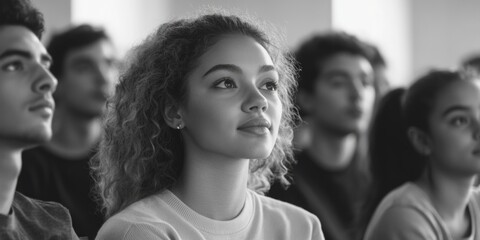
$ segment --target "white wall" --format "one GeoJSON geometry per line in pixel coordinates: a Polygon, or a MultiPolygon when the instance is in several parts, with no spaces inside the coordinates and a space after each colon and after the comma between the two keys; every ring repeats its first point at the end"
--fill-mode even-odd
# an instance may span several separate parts
{"type": "Polygon", "coordinates": [[[476,0],[412,0],[412,15],[413,29],[412,33],[413,49],[413,58],[414,72],[415,76],[422,74],[432,67],[437,67],[446,68],[455,67],[468,55],[475,52],[480,54],[480,1],[476,0]]]}
{"type": "Polygon", "coordinates": [[[163,0],[71,0],[72,4],[72,22],[76,24],[87,23],[105,27],[108,32],[117,46],[121,56],[133,46],[138,44],[160,24],[168,19],[169,15],[169,1],[163,0]]]}
{"type": "Polygon", "coordinates": [[[388,76],[390,81],[393,86],[405,85],[412,77],[411,33],[410,12],[410,8],[409,1],[405,0],[333,0],[333,15],[332,24],[333,28],[345,31],[355,35],[361,39],[374,44],[378,47],[386,59],[388,66],[388,76]]]}
{"type": "Polygon", "coordinates": [[[285,34],[287,46],[296,47],[304,38],[312,33],[328,29],[331,25],[331,0],[260,0],[193,0],[171,0],[171,12],[172,17],[188,16],[192,13],[209,6],[222,8],[231,11],[250,14],[259,19],[264,20],[272,24],[285,34]]]}
{"type": "Polygon", "coordinates": [[[210,7],[224,9],[233,13],[247,13],[258,19],[267,21],[277,27],[279,31],[285,35],[286,45],[292,47],[297,45],[301,39],[315,31],[325,30],[331,26],[331,7],[330,0],[264,0],[260,1],[252,0],[166,0],[72,0],[72,22],[77,23],[87,22],[106,26],[122,52],[130,48],[133,44],[137,43],[162,23],[172,19],[192,16],[201,10],[210,7]]]}
{"type": "Polygon", "coordinates": [[[81,23],[86,22],[98,25],[104,25],[123,53],[138,43],[162,23],[172,19],[191,15],[208,6],[223,8],[235,12],[247,12],[276,26],[285,33],[287,46],[295,47],[305,38],[313,33],[333,28],[345,30],[379,46],[389,63],[389,76],[394,85],[404,85],[433,66],[445,68],[455,66],[466,56],[474,52],[480,53],[480,0],[313,0],[198,0],[33,0],[34,4],[44,13],[47,25],[46,40],[51,31],[62,29],[71,23],[81,23]]]}
{"type": "Polygon", "coordinates": [[[33,5],[39,9],[43,13],[45,21],[45,32],[43,36],[43,42],[47,42],[50,38],[51,34],[59,30],[61,30],[67,26],[71,23],[71,2],[68,0],[32,0],[33,5]]]}

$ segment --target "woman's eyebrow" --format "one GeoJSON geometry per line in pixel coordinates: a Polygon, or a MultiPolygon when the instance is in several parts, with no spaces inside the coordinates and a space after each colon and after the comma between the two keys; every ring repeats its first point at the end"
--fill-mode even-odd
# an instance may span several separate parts
{"type": "Polygon", "coordinates": [[[240,67],[237,66],[232,64],[218,64],[209,69],[203,76],[204,77],[209,74],[215,71],[221,70],[225,70],[230,71],[236,73],[241,73],[243,72],[240,67]]]}
{"type": "Polygon", "coordinates": [[[264,65],[259,69],[259,73],[267,72],[270,71],[274,71],[276,70],[274,66],[272,65],[264,65]]]}
{"type": "Polygon", "coordinates": [[[444,117],[451,113],[451,112],[458,111],[469,111],[470,109],[469,107],[460,105],[456,105],[448,107],[444,112],[443,110],[442,116],[444,117]]]}

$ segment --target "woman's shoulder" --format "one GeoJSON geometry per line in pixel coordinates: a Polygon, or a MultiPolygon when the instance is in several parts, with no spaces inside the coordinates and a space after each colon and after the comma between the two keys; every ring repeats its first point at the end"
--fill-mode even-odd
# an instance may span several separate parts
{"type": "MultiPolygon", "coordinates": [[[[255,213],[257,218],[262,218],[263,222],[281,229],[290,229],[291,231],[309,233],[316,237],[315,239],[323,239],[323,234],[321,228],[321,224],[318,218],[311,213],[301,208],[285,202],[265,196],[252,192],[251,191],[255,204],[255,213]]],[[[264,227],[268,229],[268,226],[264,227]]]]}
{"type": "Polygon", "coordinates": [[[380,205],[389,205],[406,206],[424,208],[431,208],[431,202],[427,194],[415,183],[411,182],[407,182],[388,193],[381,202],[380,205]]]}
{"type": "Polygon", "coordinates": [[[375,221],[376,219],[390,216],[395,213],[402,213],[403,210],[407,213],[414,213],[422,215],[428,216],[429,219],[434,217],[436,212],[429,197],[428,196],[425,191],[420,188],[417,184],[412,182],[408,182],[391,191],[390,193],[385,196],[377,207],[373,217],[372,216],[372,221],[375,221]]]}
{"type": "Polygon", "coordinates": [[[372,221],[369,225],[364,240],[385,239],[438,239],[438,232],[442,232],[436,228],[434,228],[435,222],[430,221],[428,216],[424,212],[410,206],[402,205],[395,205],[386,209],[381,213],[376,220],[372,221]]]}
{"type": "Polygon", "coordinates": [[[160,220],[158,221],[137,221],[116,215],[106,221],[99,231],[97,235],[96,240],[123,240],[146,239],[158,239],[162,240],[171,239],[177,239],[171,237],[176,235],[175,229],[165,222],[160,220]]]}
{"type": "Polygon", "coordinates": [[[437,236],[441,230],[441,224],[438,218],[435,210],[427,194],[415,183],[408,182],[395,189],[386,196],[381,202],[377,208],[367,228],[365,239],[436,239],[431,236],[437,236]]]}
{"type": "Polygon", "coordinates": [[[274,199],[270,197],[262,195],[252,192],[253,197],[259,204],[263,212],[268,214],[281,215],[287,214],[288,216],[301,218],[297,220],[313,221],[318,218],[316,216],[300,207],[291,204],[280,200],[274,199]]]}
{"type": "Polygon", "coordinates": [[[112,216],[104,223],[99,232],[96,239],[106,239],[104,240],[115,239],[125,240],[134,239],[171,239],[166,237],[175,232],[174,228],[168,223],[166,217],[163,215],[168,215],[168,205],[163,202],[161,198],[162,194],[158,194],[147,197],[136,202],[112,216]]]}

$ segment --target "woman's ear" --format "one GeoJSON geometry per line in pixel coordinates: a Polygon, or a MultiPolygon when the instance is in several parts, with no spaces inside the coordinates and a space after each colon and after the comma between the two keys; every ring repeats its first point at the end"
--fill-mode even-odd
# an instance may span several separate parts
{"type": "Polygon", "coordinates": [[[430,140],[427,134],[423,131],[415,127],[410,127],[407,132],[408,136],[409,139],[412,144],[418,153],[419,152],[421,155],[428,156],[431,154],[431,145],[430,140]]]}
{"type": "Polygon", "coordinates": [[[176,104],[167,104],[167,106],[165,107],[163,115],[164,119],[168,126],[172,128],[178,129],[182,129],[185,125],[183,119],[180,107],[176,104]]]}

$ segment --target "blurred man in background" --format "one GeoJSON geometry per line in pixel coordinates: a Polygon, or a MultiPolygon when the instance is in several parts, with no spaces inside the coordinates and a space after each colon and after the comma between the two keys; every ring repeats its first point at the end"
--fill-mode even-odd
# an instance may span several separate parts
{"type": "Polygon", "coordinates": [[[87,236],[92,240],[103,223],[103,218],[96,204],[91,191],[95,183],[89,173],[89,162],[94,152],[101,135],[101,117],[106,107],[106,100],[113,92],[114,83],[117,76],[117,62],[114,47],[111,41],[104,31],[88,25],[80,25],[53,36],[47,48],[53,59],[52,72],[58,79],[58,87],[54,96],[57,104],[53,120],[53,139],[45,145],[30,150],[23,153],[23,162],[24,166],[18,184],[18,190],[28,196],[44,200],[60,202],[70,210],[73,221],[73,227],[79,236],[87,236]]]}
{"type": "Polygon", "coordinates": [[[371,49],[355,37],[342,32],[333,32],[314,36],[303,43],[295,54],[300,68],[297,101],[300,109],[303,113],[308,124],[310,139],[304,149],[296,153],[297,164],[292,171],[293,184],[286,190],[275,184],[269,194],[270,196],[299,206],[317,215],[322,223],[322,227],[326,239],[335,240],[355,239],[356,221],[360,214],[360,209],[366,197],[369,186],[369,176],[367,170],[367,150],[365,134],[367,130],[375,99],[374,75],[371,60],[371,49]]]}

